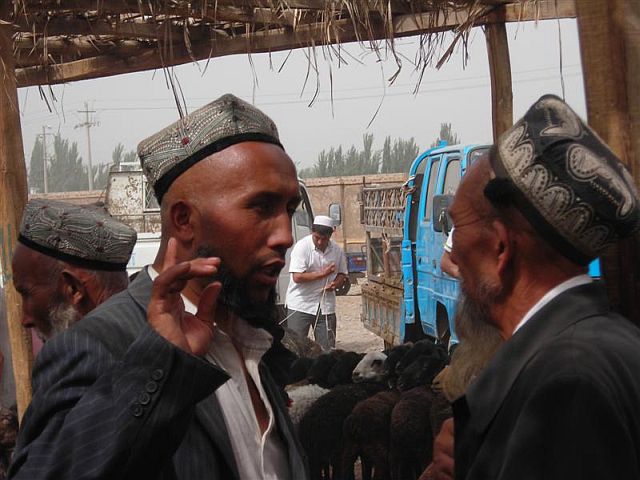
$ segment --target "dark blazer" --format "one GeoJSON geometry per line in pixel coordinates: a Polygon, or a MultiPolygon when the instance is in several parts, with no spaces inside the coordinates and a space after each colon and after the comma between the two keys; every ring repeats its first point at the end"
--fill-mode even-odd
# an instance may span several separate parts
{"type": "Polygon", "coordinates": [[[454,402],[455,432],[455,479],[519,480],[534,479],[552,480],[589,479],[640,479],[640,330],[623,317],[609,311],[605,289],[596,283],[573,288],[556,297],[529,320],[498,352],[481,376],[472,383],[466,395],[454,402]]]}
{"type": "MultiPolygon", "coordinates": [[[[113,297],[71,328],[48,342],[37,358],[33,378],[33,400],[25,415],[8,478],[35,480],[40,479],[150,479],[210,480],[239,478],[229,436],[215,392],[229,377],[223,370],[172,345],[150,328],[146,320],[146,308],[150,298],[151,281],[145,269],[132,283],[127,290],[113,297]]],[[[307,479],[307,473],[299,445],[295,437],[283,397],[266,367],[261,364],[260,371],[263,384],[273,408],[279,433],[288,451],[292,479],[307,479]]]]}

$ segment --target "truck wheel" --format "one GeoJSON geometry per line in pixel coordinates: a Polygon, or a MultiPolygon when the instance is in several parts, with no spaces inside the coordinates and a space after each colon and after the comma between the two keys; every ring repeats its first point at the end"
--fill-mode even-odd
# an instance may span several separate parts
{"type": "Polygon", "coordinates": [[[337,288],[335,292],[337,296],[342,296],[346,295],[349,291],[351,286],[351,282],[348,276],[346,279],[344,283],[338,288],[337,288]]]}

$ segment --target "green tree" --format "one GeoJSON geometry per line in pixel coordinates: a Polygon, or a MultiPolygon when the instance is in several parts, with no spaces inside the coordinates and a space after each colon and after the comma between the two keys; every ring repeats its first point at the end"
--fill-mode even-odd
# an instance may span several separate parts
{"type": "Polygon", "coordinates": [[[87,169],[82,163],[82,159],[79,154],[78,150],[77,141],[70,144],[68,139],[63,139],[59,133],[54,136],[53,147],[53,153],[48,170],[48,190],[52,192],[85,190],[88,189],[88,182],[87,169]]]}
{"type": "Polygon", "coordinates": [[[419,148],[412,136],[409,140],[401,139],[397,139],[392,142],[391,136],[386,136],[381,155],[382,160],[381,167],[381,173],[385,173],[408,172],[413,160],[418,156],[419,148]]]}
{"type": "Polygon", "coordinates": [[[452,123],[441,123],[439,137],[431,145],[431,147],[437,147],[442,140],[446,141],[448,145],[455,145],[461,143],[461,140],[458,136],[452,129],[452,123]]]}
{"type": "Polygon", "coordinates": [[[30,190],[38,192],[44,192],[44,163],[43,159],[44,153],[44,147],[40,136],[37,136],[34,144],[31,155],[29,169],[28,182],[30,190]]]}
{"type": "Polygon", "coordinates": [[[345,153],[341,146],[336,148],[332,147],[328,150],[322,150],[318,156],[316,163],[311,167],[300,170],[299,175],[304,178],[338,176],[378,173],[381,157],[381,151],[373,151],[373,134],[363,134],[363,149],[359,150],[355,146],[351,146],[345,153]]]}
{"type": "Polygon", "coordinates": [[[122,143],[118,143],[118,145],[114,149],[112,153],[112,165],[116,166],[116,167],[120,165],[120,163],[131,163],[137,161],[137,153],[132,150],[125,152],[125,147],[122,143]]]}

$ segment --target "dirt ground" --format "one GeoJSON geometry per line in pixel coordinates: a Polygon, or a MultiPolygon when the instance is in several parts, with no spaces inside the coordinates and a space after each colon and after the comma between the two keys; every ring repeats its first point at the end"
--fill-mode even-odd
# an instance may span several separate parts
{"type": "Polygon", "coordinates": [[[382,339],[378,337],[363,327],[360,320],[361,306],[361,295],[359,285],[353,285],[347,295],[337,297],[336,313],[337,317],[337,325],[336,348],[363,353],[383,350],[384,346],[382,339]]]}

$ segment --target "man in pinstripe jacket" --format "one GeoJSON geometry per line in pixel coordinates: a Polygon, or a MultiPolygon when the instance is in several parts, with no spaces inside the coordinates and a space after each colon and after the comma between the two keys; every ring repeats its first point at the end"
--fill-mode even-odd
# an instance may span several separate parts
{"type": "Polygon", "coordinates": [[[300,200],[295,167],[281,146],[274,123],[253,106],[227,94],[140,144],[139,151],[143,166],[161,204],[162,242],[156,261],[140,273],[127,290],[111,298],[70,329],[51,339],[40,354],[34,369],[34,397],[24,419],[9,477],[24,479],[256,479],[307,479],[306,465],[286,411],[281,392],[265,359],[278,359],[279,344],[271,318],[275,285],[287,248],[292,245],[291,217],[300,200]]]}

